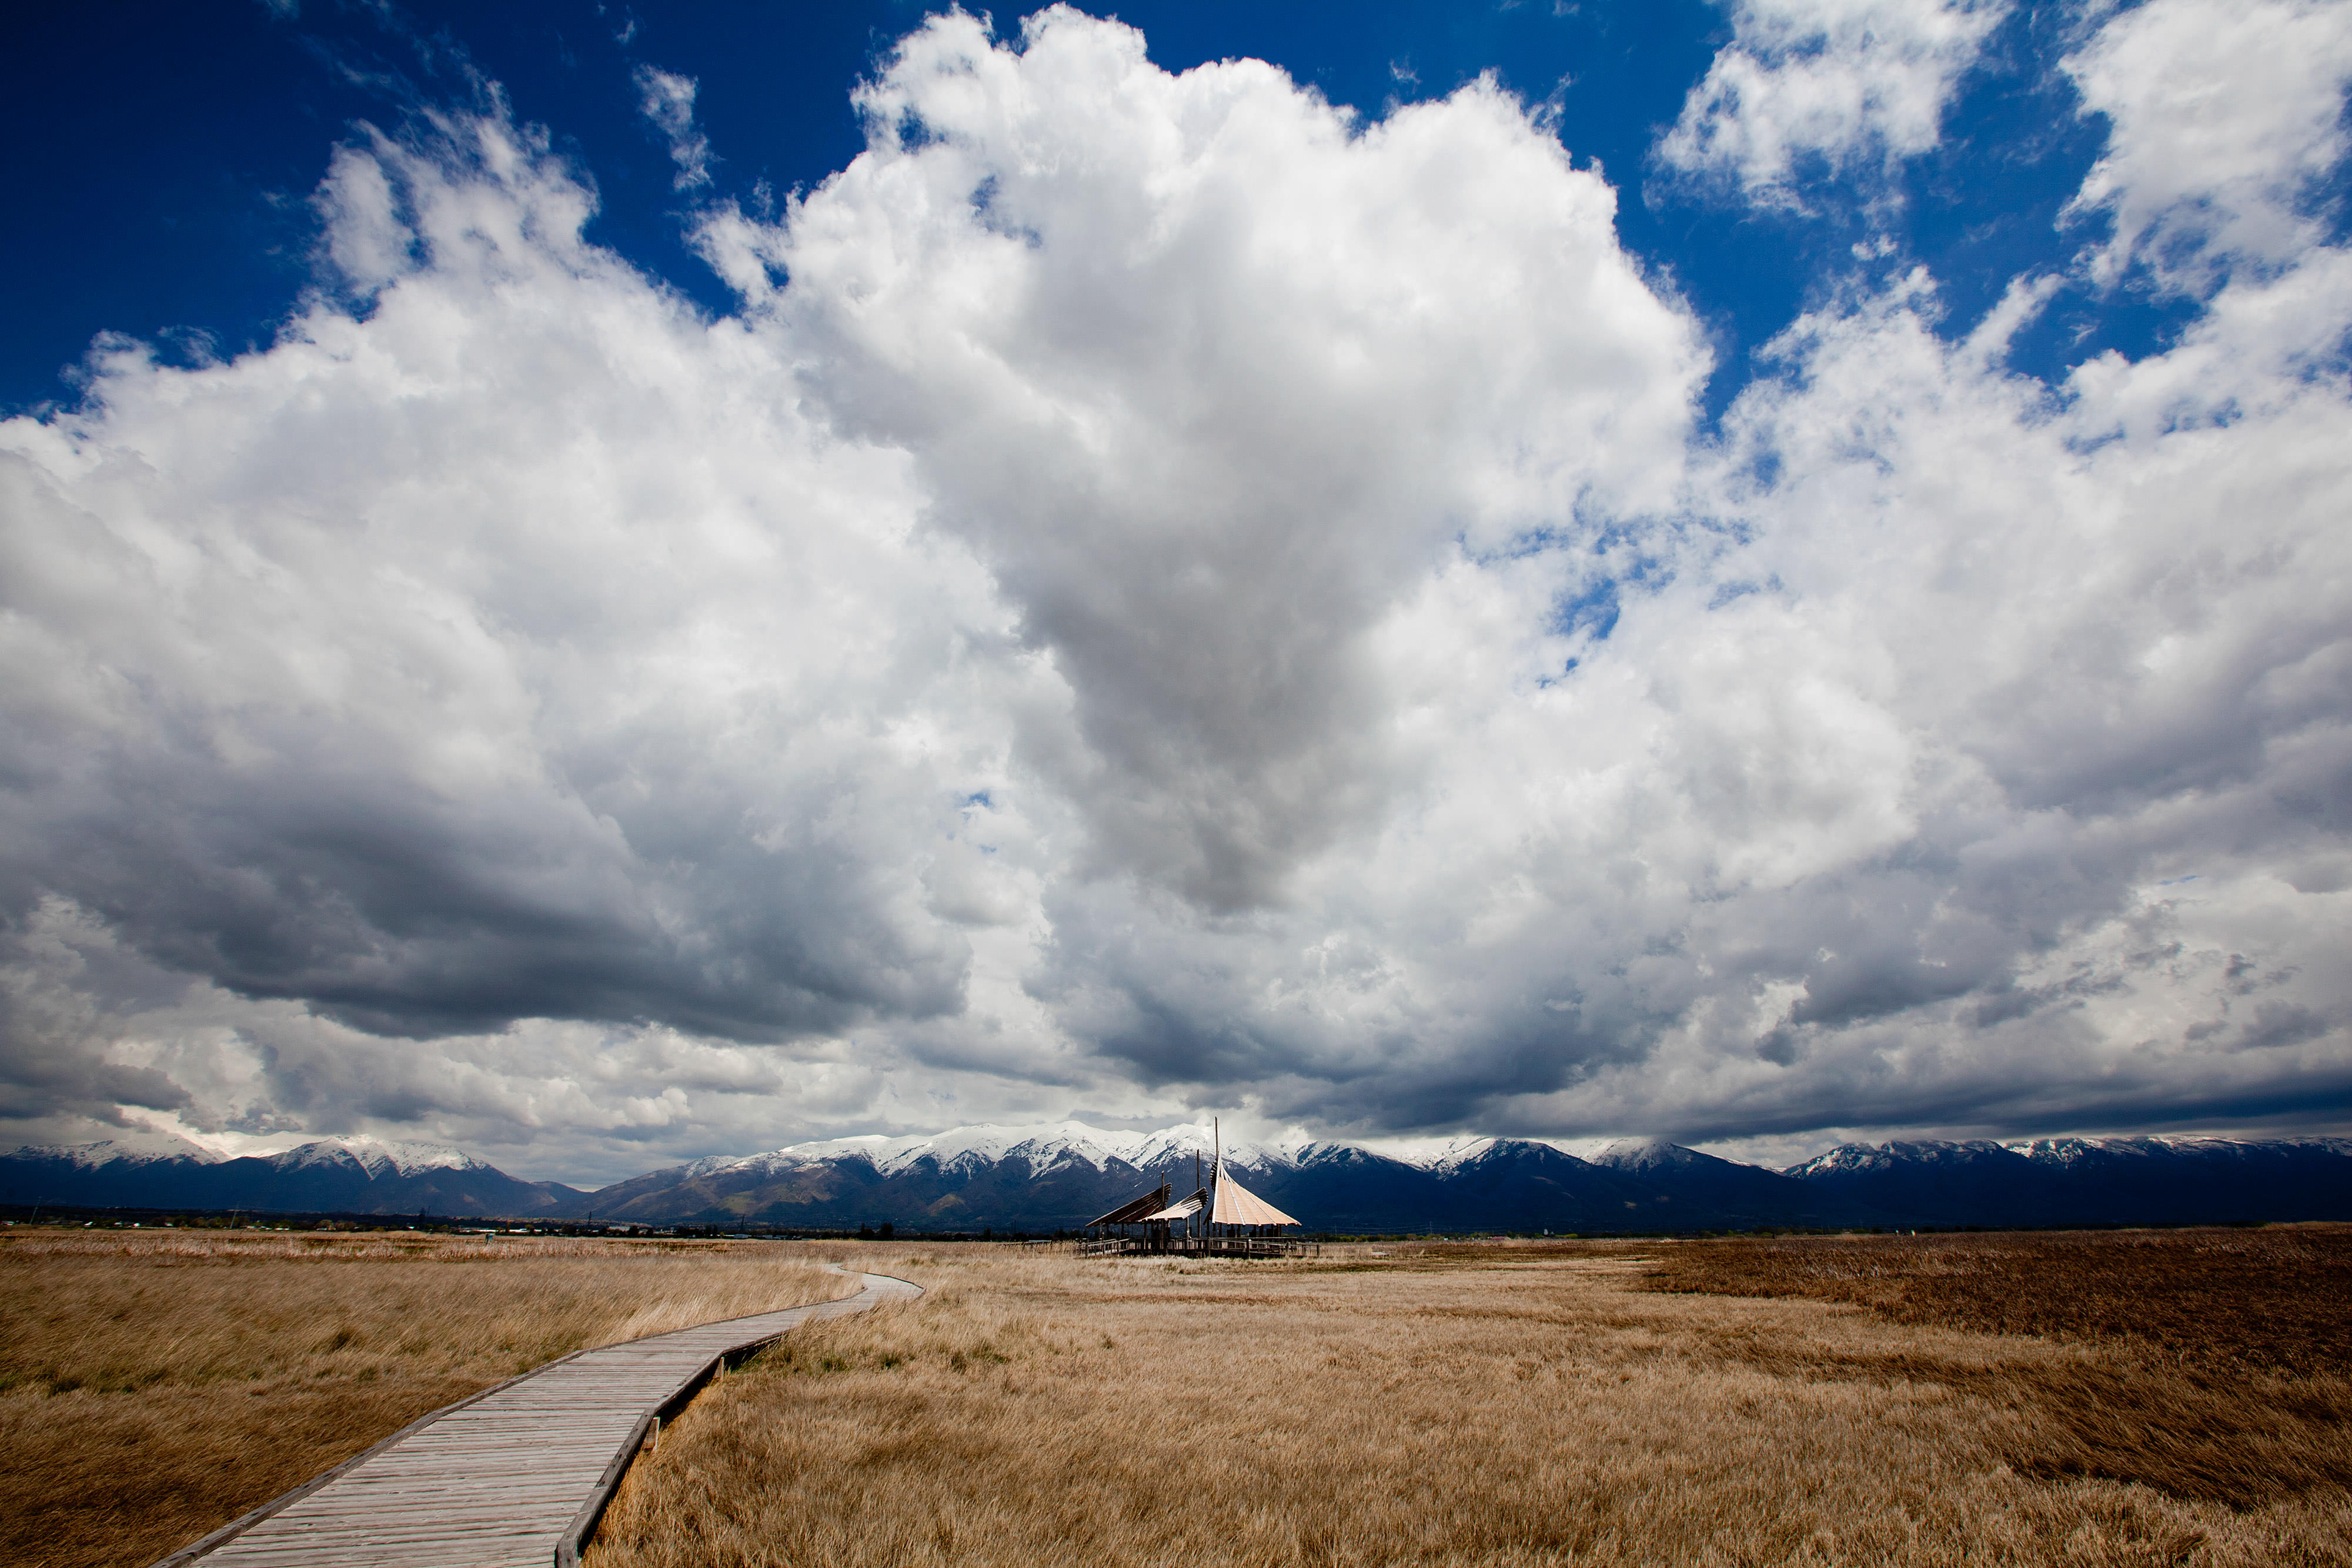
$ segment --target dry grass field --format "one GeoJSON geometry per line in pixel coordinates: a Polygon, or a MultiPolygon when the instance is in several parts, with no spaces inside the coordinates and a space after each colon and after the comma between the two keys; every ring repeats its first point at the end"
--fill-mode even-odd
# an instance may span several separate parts
{"type": "Polygon", "coordinates": [[[1758,1296],[1799,1295],[1864,1304],[1891,1321],[2063,1338],[2129,1349],[2140,1362],[2170,1363],[2225,1374],[2352,1376],[2352,1227],[2281,1226],[2254,1228],[1708,1239],[1656,1249],[1653,1288],[1758,1296]]]}
{"type": "Polygon", "coordinates": [[[2264,1228],[1706,1241],[1662,1250],[1648,1280],[1653,1288],[1736,1295],[1802,1296],[1858,1303],[1885,1321],[2048,1338],[2100,1350],[2096,1357],[2006,1374],[1987,1396],[2046,1414],[2033,1446],[2014,1457],[2031,1473],[2090,1474],[2143,1482],[2174,1495],[2247,1505],[2315,1490],[2352,1488],[2352,1228],[2293,1226],[2264,1228]]]}
{"type": "Polygon", "coordinates": [[[631,1474],[592,1552],[594,1568],[740,1564],[1544,1563],[2352,1563],[2342,1326],[2352,1232],[2300,1228],[2167,1235],[1334,1249],[1318,1261],[1215,1265],[1088,1260],[996,1248],[864,1249],[862,1265],[929,1286],[925,1300],[802,1331],[698,1401],[631,1474]]]}
{"type": "Polygon", "coordinates": [[[633,1243],[551,1239],[176,1231],[106,1232],[15,1230],[0,1242],[0,1562],[53,1568],[102,1564],[140,1568],[378,1440],[425,1412],[578,1348],[849,1293],[856,1281],[817,1267],[840,1250],[772,1243],[633,1243]]]}

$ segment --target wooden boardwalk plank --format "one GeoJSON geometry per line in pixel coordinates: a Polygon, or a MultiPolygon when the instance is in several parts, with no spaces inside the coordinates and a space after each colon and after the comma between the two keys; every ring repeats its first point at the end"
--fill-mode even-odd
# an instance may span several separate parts
{"type": "Polygon", "coordinates": [[[575,1354],[425,1418],[383,1444],[158,1563],[155,1568],[545,1568],[574,1560],[654,1414],[689,1396],[719,1357],[772,1340],[795,1326],[921,1295],[919,1286],[867,1273],[857,1296],[696,1327],[575,1354]]]}

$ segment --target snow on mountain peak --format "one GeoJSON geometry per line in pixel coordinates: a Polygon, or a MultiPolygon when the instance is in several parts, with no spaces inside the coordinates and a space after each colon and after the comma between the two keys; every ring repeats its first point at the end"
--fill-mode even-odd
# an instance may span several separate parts
{"type": "Polygon", "coordinates": [[[1625,1170],[1648,1170],[1691,1166],[1708,1157],[1659,1136],[1617,1140],[1589,1157],[1592,1164],[1625,1170]]]}
{"type": "Polygon", "coordinates": [[[769,1155],[747,1156],[730,1163],[730,1169],[763,1160],[796,1164],[863,1155],[885,1174],[895,1174],[929,1157],[945,1169],[966,1164],[1000,1161],[1017,1153],[1039,1171],[1066,1160],[1078,1160],[1098,1169],[1111,1157],[1122,1158],[1143,1140],[1141,1134],[1109,1132],[1074,1121],[1025,1126],[970,1125],[929,1134],[898,1135],[866,1134],[788,1145],[769,1155]]]}
{"type": "Polygon", "coordinates": [[[200,1165],[216,1164],[223,1156],[194,1143],[166,1134],[145,1131],[127,1133],[121,1137],[72,1145],[26,1145],[9,1152],[15,1155],[65,1159],[79,1168],[90,1169],[119,1164],[137,1166],[161,1161],[185,1159],[200,1165]]]}
{"type": "Polygon", "coordinates": [[[342,1140],[346,1147],[378,1178],[393,1173],[404,1178],[436,1170],[474,1171],[492,1168],[484,1162],[452,1146],[420,1142],[355,1137],[342,1140]]]}
{"type": "MultiPolygon", "coordinates": [[[[1020,1156],[1040,1176],[1076,1163],[1100,1172],[1115,1161],[1149,1175],[1167,1171],[1177,1181],[1190,1180],[1190,1165],[1195,1154],[1206,1160],[1219,1144],[1209,1124],[1184,1124],[1148,1133],[1103,1129],[1076,1120],[1027,1125],[974,1124],[926,1134],[899,1135],[866,1134],[786,1145],[769,1154],[699,1162],[688,1168],[696,1176],[720,1169],[741,1169],[763,1161],[776,1167],[863,1156],[883,1175],[896,1175],[929,1158],[948,1171],[1020,1156]]],[[[1255,1169],[1295,1163],[1296,1150],[1314,1146],[1300,1134],[1269,1146],[1229,1136],[1221,1141],[1223,1154],[1234,1166],[1255,1169]]]]}
{"type": "MultiPolygon", "coordinates": [[[[1118,1163],[1150,1179],[1163,1176],[1188,1189],[1196,1155],[1204,1168],[1220,1138],[1210,1122],[1184,1123],[1149,1132],[1111,1130],[1067,1120],[1034,1124],[971,1124],[930,1134],[859,1135],[792,1145],[765,1154],[701,1159],[683,1167],[687,1177],[753,1168],[778,1170],[846,1158],[868,1159],[881,1176],[896,1176],[930,1159],[944,1172],[974,1169],[1018,1156],[1040,1177],[1076,1165],[1101,1173],[1118,1163]]],[[[2010,1146],[1987,1140],[1925,1140],[1841,1145],[1785,1172],[1803,1178],[1916,1168],[1958,1168],[2019,1159],[2063,1164],[2102,1154],[2114,1157],[2223,1150],[2240,1145],[2210,1137],[2052,1138],[2010,1146]]],[[[1229,1163],[1242,1170],[1295,1169],[1339,1159],[1391,1159],[1443,1176],[1534,1142],[1557,1149],[1555,1143],[1469,1134],[1378,1151],[1354,1145],[1318,1140],[1294,1129],[1268,1144],[1225,1134],[1221,1147],[1229,1163]]],[[[1711,1165],[1716,1157],[1652,1135],[1618,1140],[1581,1157],[1591,1163],[1628,1172],[1657,1172],[1711,1165]]],[[[2305,1139],[2302,1143],[2352,1146],[2344,1139],[2305,1139]]]]}
{"type": "Polygon", "coordinates": [[[1031,1125],[973,1124],[935,1134],[903,1135],[867,1134],[792,1145],[762,1155],[707,1159],[685,1167],[689,1176],[763,1166],[771,1169],[858,1156],[871,1161],[881,1175],[896,1175],[929,1157],[946,1171],[1019,1155],[1040,1176],[1076,1161],[1099,1172],[1116,1161],[1147,1176],[1165,1176],[1181,1187],[1192,1183],[1196,1156],[1205,1180],[1208,1162],[1217,1151],[1236,1169],[1263,1172],[1339,1159],[1391,1158],[1433,1171],[1449,1170],[1487,1155],[1508,1141],[1474,1134],[1454,1137],[1432,1152],[1381,1155],[1356,1145],[1323,1141],[1294,1127],[1270,1142],[1220,1133],[1209,1121],[1180,1124],[1150,1132],[1110,1131],[1075,1120],[1031,1125]]]}
{"type": "Polygon", "coordinates": [[[313,1141],[267,1157],[282,1169],[303,1169],[348,1163],[358,1165],[371,1178],[408,1177],[436,1170],[471,1171],[490,1168],[483,1162],[453,1147],[419,1142],[382,1140],[362,1135],[313,1141]]]}
{"type": "Polygon", "coordinates": [[[1493,1149],[1499,1140],[1489,1136],[1471,1134],[1454,1137],[1434,1152],[1411,1162],[1431,1171],[1442,1172],[1453,1170],[1471,1162],[1493,1149]]]}
{"type": "Polygon", "coordinates": [[[2200,1134],[2145,1134],[2137,1135],[2044,1138],[2011,1145],[2011,1150],[2040,1164],[2071,1166],[2094,1158],[2158,1158],[2169,1155],[2249,1156],[2262,1150],[2286,1147],[2315,1147],[2336,1153],[2350,1145],[2345,1139],[2327,1137],[2249,1141],[2200,1134]]]}

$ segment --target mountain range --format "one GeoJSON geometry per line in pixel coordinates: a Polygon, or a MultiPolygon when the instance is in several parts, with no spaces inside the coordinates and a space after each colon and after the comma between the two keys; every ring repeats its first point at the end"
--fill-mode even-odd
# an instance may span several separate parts
{"type": "Polygon", "coordinates": [[[226,1158],[183,1139],[152,1134],[77,1145],[21,1147],[0,1155],[0,1203],[280,1212],[525,1217],[551,1216],[573,1206],[585,1195],[562,1184],[522,1181],[452,1147],[359,1138],[311,1142],[277,1154],[226,1158]]]}
{"type": "MultiPolygon", "coordinates": [[[[1318,1232],[1370,1233],[1480,1230],[1595,1234],[1795,1228],[2011,1227],[2352,1219],[2352,1138],[2240,1139],[2139,1137],[2046,1139],[2012,1146],[1989,1142],[1845,1145],[1783,1172],[1737,1163],[1655,1139],[1620,1143],[1586,1160],[1539,1142],[1465,1138],[1423,1159],[1404,1159],[1342,1143],[1224,1141],[1223,1155],[1239,1180],[1318,1232]]],[[[1212,1130],[1191,1124],[1148,1133],[1109,1131],[1071,1122],[1032,1127],[975,1126],[927,1136],[845,1138],[667,1167],[590,1192],[560,1184],[521,1181],[453,1148],[361,1139],[323,1140],[270,1155],[224,1158],[183,1140],[151,1136],[88,1145],[20,1148],[0,1156],[0,1203],[709,1223],[840,1230],[889,1223],[906,1233],[1072,1230],[1166,1178],[1181,1197],[1210,1157],[1212,1130]]]]}

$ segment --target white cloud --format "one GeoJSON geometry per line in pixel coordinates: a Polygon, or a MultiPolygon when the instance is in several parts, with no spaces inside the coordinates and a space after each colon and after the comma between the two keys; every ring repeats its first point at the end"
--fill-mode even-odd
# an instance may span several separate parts
{"type": "Polygon", "coordinates": [[[2006,0],[1737,0],[1733,9],[1734,40],[1719,51],[1656,152],[1663,163],[1686,172],[1728,179],[1755,199],[1789,203],[1805,159],[1818,158],[1837,173],[1864,172],[1932,150],[1959,80],[1974,65],[1986,38],[2009,11],[2006,0]]]}
{"type": "MultiPolygon", "coordinates": [[[[714,212],[703,241],[748,297],[743,318],[707,322],[579,237],[590,199],[540,142],[494,120],[347,149],[320,200],[352,310],[322,300],[270,351],[188,371],[116,352],[80,412],[0,426],[0,812],[9,1105],[22,1119],[134,1116],[224,1133],[382,1131],[457,1141],[532,1175],[596,1175],[846,1129],[1223,1106],[1319,1128],[1801,1141],[1821,1127],[2077,1128],[2341,1102],[2352,1001],[2334,956],[2352,936],[2347,385],[2326,350],[2352,323],[2352,267],[2313,242],[2224,287],[2165,354],[2092,361],[2053,389],[2003,370],[2004,341],[2050,295],[2027,280],[1969,340],[1939,339],[1928,277],[1800,320],[1711,442],[1693,442],[1700,334],[1616,246],[1612,193],[1486,83],[1360,128],[1261,64],[1158,72],[1131,31],[1055,12],[1002,47],[968,16],[928,24],[863,94],[871,149],[772,225],[714,212]]],[[[2136,166],[2123,112],[2105,168],[2136,166]]]]}
{"type": "Polygon", "coordinates": [[[2069,209],[2076,215],[2105,212],[2113,221],[2112,238],[2092,256],[2095,275],[2109,282],[2137,259],[2166,283],[2200,290],[2233,261],[2274,267],[2290,262],[2324,235],[2323,222],[2306,203],[2317,181],[2345,155],[2345,92],[2352,73],[2352,34],[2340,5],[2321,0],[2154,0],[2113,20],[2063,65],[2082,93],[2085,112],[2104,114],[2114,127],[2109,147],[2069,209]]]}
{"type": "Polygon", "coordinates": [[[1592,507],[1626,509],[1668,503],[1705,356],[1690,319],[1652,293],[1614,240],[1614,193],[1487,82],[1363,131],[1265,64],[1225,61],[1172,78],[1148,63],[1139,34],[1048,13],[1018,54],[992,47],[973,17],[940,17],[912,37],[859,104],[878,131],[870,152],[768,229],[729,216],[709,231],[714,252],[787,268],[793,287],[771,298],[739,259],[770,329],[821,365],[812,382],[847,427],[912,451],[938,525],[982,550],[1075,693],[1082,748],[1036,759],[1087,814],[1096,871],[1133,873],[1225,910],[1278,901],[1288,868],[1381,811],[1410,760],[1385,732],[1369,637],[1461,535],[1485,549],[1592,507]]]}
{"type": "Polygon", "coordinates": [[[969,796],[1004,789],[1004,706],[1058,701],[1047,663],[1019,649],[983,568],[950,541],[920,532],[905,456],[835,436],[804,415],[792,371],[732,322],[709,325],[577,236],[587,198],[532,144],[488,121],[420,149],[378,141],[341,155],[324,195],[329,251],[373,298],[363,321],[321,302],[270,351],[184,373],[122,353],[101,365],[84,411],[0,434],[7,565],[8,895],[17,912],[58,893],[150,955],[252,996],[287,998],[392,1035],[499,1028],[514,1016],[646,1020],[723,1038],[827,1038],[866,1019],[961,1015],[985,999],[988,930],[969,926],[973,908],[1019,900],[1022,817],[992,820],[1001,855],[961,868],[950,915],[932,910],[926,873],[957,861],[969,796]]]}
{"type": "Polygon", "coordinates": [[[673,184],[677,190],[691,190],[711,184],[709,167],[712,156],[708,139],[695,124],[694,110],[698,84],[692,78],[641,64],[633,74],[638,90],[640,110],[666,137],[676,169],[673,184]]]}

